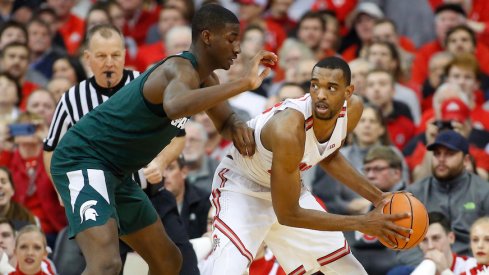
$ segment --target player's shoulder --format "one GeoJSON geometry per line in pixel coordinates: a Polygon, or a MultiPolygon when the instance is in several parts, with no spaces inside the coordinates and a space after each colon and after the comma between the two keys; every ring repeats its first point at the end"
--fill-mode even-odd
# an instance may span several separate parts
{"type": "Polygon", "coordinates": [[[276,132],[274,133],[281,137],[290,136],[296,136],[300,132],[304,132],[305,123],[304,114],[296,109],[290,108],[286,108],[279,111],[274,114],[270,119],[265,126],[270,128],[271,131],[276,132]]]}

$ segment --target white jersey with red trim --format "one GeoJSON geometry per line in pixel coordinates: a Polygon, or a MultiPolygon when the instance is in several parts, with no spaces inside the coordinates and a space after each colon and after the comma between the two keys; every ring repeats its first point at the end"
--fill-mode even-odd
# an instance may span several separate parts
{"type": "Polygon", "coordinates": [[[457,255],[454,253],[452,254],[453,260],[452,265],[449,269],[455,274],[461,274],[468,271],[472,268],[476,266],[477,266],[477,262],[475,258],[464,256],[457,255]]]}
{"type": "Polygon", "coordinates": [[[262,129],[272,116],[278,112],[289,108],[294,109],[300,112],[304,115],[306,137],[304,154],[299,167],[300,171],[305,171],[327,157],[340,148],[347,134],[347,101],[345,101],[339,116],[338,116],[335,127],[330,138],[327,142],[321,143],[316,138],[313,128],[313,111],[312,100],[309,94],[297,99],[288,99],[279,103],[248,122],[249,126],[254,129],[254,134],[256,145],[256,151],[252,158],[243,157],[233,145],[229,152],[237,169],[236,172],[249,179],[265,187],[270,188],[270,174],[273,154],[263,146],[260,138],[262,129]]]}

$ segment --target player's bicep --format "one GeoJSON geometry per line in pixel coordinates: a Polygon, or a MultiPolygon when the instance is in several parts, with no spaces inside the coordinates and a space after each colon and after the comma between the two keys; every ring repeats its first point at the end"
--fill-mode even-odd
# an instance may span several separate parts
{"type": "Polygon", "coordinates": [[[303,155],[303,150],[304,146],[301,142],[301,138],[294,135],[294,131],[283,125],[281,129],[277,129],[271,142],[273,154],[271,173],[271,185],[272,201],[275,212],[280,223],[286,224],[297,215],[299,208],[299,200],[301,189],[300,173],[298,168],[303,155]]]}

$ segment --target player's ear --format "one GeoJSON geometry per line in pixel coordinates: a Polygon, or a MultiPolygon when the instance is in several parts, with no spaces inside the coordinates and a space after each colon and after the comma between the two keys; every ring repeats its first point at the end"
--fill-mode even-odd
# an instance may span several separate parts
{"type": "Polygon", "coordinates": [[[345,98],[348,99],[353,95],[355,88],[353,84],[346,87],[345,95],[345,98]]]}
{"type": "Polygon", "coordinates": [[[211,36],[211,32],[208,30],[203,30],[201,33],[201,38],[203,42],[206,46],[210,46],[211,42],[210,44],[211,36]]]}

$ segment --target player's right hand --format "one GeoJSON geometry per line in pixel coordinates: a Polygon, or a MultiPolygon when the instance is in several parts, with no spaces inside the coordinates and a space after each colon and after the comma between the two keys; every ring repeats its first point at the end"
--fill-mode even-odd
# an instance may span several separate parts
{"type": "Polygon", "coordinates": [[[393,247],[396,247],[396,244],[393,240],[396,238],[403,239],[407,242],[410,239],[403,235],[408,235],[412,233],[412,230],[395,224],[394,222],[402,219],[407,218],[411,215],[409,213],[393,214],[383,214],[383,210],[384,206],[388,203],[388,200],[384,200],[381,205],[363,216],[363,220],[360,226],[362,227],[357,230],[367,235],[376,236],[393,247]]]}
{"type": "Polygon", "coordinates": [[[244,75],[245,78],[249,79],[250,83],[249,90],[254,90],[258,88],[266,77],[268,76],[271,70],[268,66],[274,66],[278,60],[277,54],[268,51],[262,50],[253,57],[249,62],[245,62],[244,75]],[[266,66],[266,68],[259,74],[260,65],[266,66]]]}

